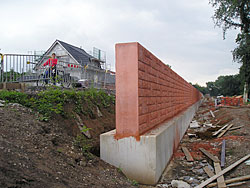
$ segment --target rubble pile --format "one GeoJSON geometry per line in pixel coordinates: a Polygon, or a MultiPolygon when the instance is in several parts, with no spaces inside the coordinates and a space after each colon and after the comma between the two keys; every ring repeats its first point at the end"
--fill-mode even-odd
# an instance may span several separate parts
{"type": "Polygon", "coordinates": [[[172,160],[157,187],[194,187],[198,188],[205,187],[246,187],[250,185],[250,170],[248,165],[250,164],[250,149],[247,150],[250,140],[250,136],[249,132],[250,126],[250,108],[248,109],[242,107],[228,108],[221,106],[214,107],[214,100],[210,98],[205,98],[203,102],[192,121],[178,149],[174,154],[173,160],[172,160]]]}

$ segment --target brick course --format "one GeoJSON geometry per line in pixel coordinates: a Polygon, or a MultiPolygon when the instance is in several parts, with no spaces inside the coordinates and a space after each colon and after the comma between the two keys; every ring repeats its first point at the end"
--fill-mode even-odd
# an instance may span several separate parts
{"type": "Polygon", "coordinates": [[[116,44],[116,56],[123,54],[123,57],[116,57],[116,77],[122,76],[116,80],[116,85],[120,87],[116,87],[117,96],[116,113],[116,134],[117,138],[132,136],[138,137],[138,136],[155,127],[161,123],[172,118],[199,100],[202,96],[200,92],[181,77],[151,53],[138,43],[116,44]],[[126,110],[121,113],[121,109],[125,108],[129,111],[129,106],[134,107],[135,104],[137,110],[134,110],[134,117],[129,116],[134,120],[133,125],[127,124],[126,119],[126,110]],[[133,88],[128,88],[130,93],[128,96],[128,94],[124,95],[124,88],[128,87],[127,77],[131,77],[132,75],[134,78],[133,88]],[[130,103],[131,96],[136,97],[136,103],[130,103]],[[133,57],[130,54],[132,46],[135,51],[133,57]],[[121,85],[125,86],[124,87],[121,92],[121,85]],[[124,66],[125,63],[129,66],[124,66]]]}

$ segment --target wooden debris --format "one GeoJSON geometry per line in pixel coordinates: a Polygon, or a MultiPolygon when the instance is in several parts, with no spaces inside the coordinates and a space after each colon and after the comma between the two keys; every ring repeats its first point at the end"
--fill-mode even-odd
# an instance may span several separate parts
{"type": "Polygon", "coordinates": [[[246,184],[246,182],[238,182],[236,183],[228,184],[227,187],[233,187],[241,185],[246,184]]]}
{"type": "Polygon", "coordinates": [[[215,125],[218,125],[221,121],[220,119],[215,125]]]}
{"type": "Polygon", "coordinates": [[[186,147],[182,147],[182,149],[186,157],[187,161],[194,161],[194,160],[190,153],[186,147]]]}
{"type": "Polygon", "coordinates": [[[214,113],[210,110],[210,114],[211,114],[214,119],[215,117],[214,113]]]}
{"type": "MultiPolygon", "coordinates": [[[[226,180],[225,181],[226,184],[237,182],[241,181],[248,180],[250,179],[250,175],[245,175],[247,176],[243,176],[230,179],[226,180]]],[[[217,183],[212,183],[208,185],[206,186],[208,187],[213,187],[217,185],[217,183]]]]}
{"type": "Polygon", "coordinates": [[[203,152],[202,153],[206,155],[208,157],[215,162],[220,162],[218,158],[213,155],[203,148],[198,148],[201,149],[199,150],[203,152]]]}
{"type": "Polygon", "coordinates": [[[224,167],[225,165],[225,148],[226,142],[224,139],[222,142],[221,156],[221,167],[224,167]]]}
{"type": "Polygon", "coordinates": [[[229,131],[230,131],[242,128],[243,127],[245,126],[243,124],[242,126],[234,127],[230,128],[229,131]]]}
{"type": "Polygon", "coordinates": [[[216,136],[218,134],[230,124],[227,124],[220,129],[214,133],[213,132],[213,136],[216,136]]]}
{"type": "MultiPolygon", "coordinates": [[[[212,171],[208,166],[205,166],[203,169],[209,177],[211,177],[215,175],[212,171]]],[[[216,183],[216,185],[217,185],[217,184],[216,183]]]]}
{"type": "MultiPolygon", "coordinates": [[[[217,182],[218,188],[226,188],[225,179],[224,181],[224,176],[223,175],[217,178],[217,182]]],[[[214,166],[216,174],[219,174],[221,171],[221,167],[219,162],[214,162],[214,166]]]]}
{"type": "Polygon", "coordinates": [[[234,124],[230,124],[227,128],[220,133],[217,137],[218,138],[222,137],[233,125],[234,124]]]}
{"type": "Polygon", "coordinates": [[[223,170],[219,173],[210,178],[203,182],[199,185],[194,188],[201,188],[205,187],[205,186],[213,181],[219,177],[232,169],[237,166],[241,163],[248,159],[249,157],[250,159],[250,154],[247,155],[234,163],[223,170]]]}

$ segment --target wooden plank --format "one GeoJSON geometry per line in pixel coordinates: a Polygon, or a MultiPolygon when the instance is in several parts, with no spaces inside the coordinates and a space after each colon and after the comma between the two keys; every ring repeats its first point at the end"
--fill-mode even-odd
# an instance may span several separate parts
{"type": "MultiPolygon", "coordinates": [[[[211,177],[215,175],[212,171],[208,166],[205,166],[203,169],[209,177],[211,177]]],[[[216,183],[216,185],[217,185],[217,184],[216,183]]]]}
{"type": "Polygon", "coordinates": [[[245,182],[238,182],[236,183],[228,184],[227,187],[234,187],[239,186],[247,183],[245,182]]]}
{"type": "Polygon", "coordinates": [[[220,119],[215,125],[218,125],[221,121],[220,119]]]}
{"type": "MultiPolygon", "coordinates": [[[[230,179],[226,180],[225,181],[226,184],[237,182],[241,181],[248,180],[250,179],[250,175],[245,175],[247,176],[243,176],[230,179]]],[[[208,184],[207,187],[213,187],[217,185],[217,183],[210,183],[212,184],[208,184]]]]}
{"type": "Polygon", "coordinates": [[[203,148],[198,148],[201,149],[199,150],[203,152],[202,153],[206,155],[208,157],[215,162],[220,162],[218,158],[213,155],[203,148]]]}
{"type": "Polygon", "coordinates": [[[216,136],[218,134],[230,124],[227,124],[220,129],[214,133],[213,132],[213,136],[216,136]]]}
{"type": "Polygon", "coordinates": [[[215,117],[215,116],[211,110],[210,109],[210,114],[211,114],[214,119],[215,117]]]}
{"type": "Polygon", "coordinates": [[[230,131],[242,128],[243,127],[245,126],[243,124],[242,126],[234,127],[230,128],[229,131],[230,131]]]}
{"type": "Polygon", "coordinates": [[[221,156],[221,167],[224,167],[225,165],[225,148],[226,142],[224,139],[222,142],[221,156]]]}
{"type": "Polygon", "coordinates": [[[222,137],[233,125],[234,124],[230,124],[227,128],[220,133],[217,137],[218,138],[222,137]]]}
{"type": "Polygon", "coordinates": [[[205,186],[213,181],[222,175],[234,168],[249,158],[250,158],[250,154],[247,155],[234,163],[223,170],[219,173],[210,178],[203,182],[199,185],[194,188],[201,188],[205,187],[205,186]]]}
{"type": "Polygon", "coordinates": [[[182,147],[182,149],[186,157],[187,161],[194,161],[194,160],[190,153],[186,147],[182,147]]]}
{"type": "MultiPolygon", "coordinates": [[[[217,182],[218,188],[226,188],[225,179],[224,181],[224,176],[223,175],[217,178],[217,182]]],[[[214,162],[215,173],[217,174],[221,172],[221,168],[220,163],[216,162],[214,162]]]]}

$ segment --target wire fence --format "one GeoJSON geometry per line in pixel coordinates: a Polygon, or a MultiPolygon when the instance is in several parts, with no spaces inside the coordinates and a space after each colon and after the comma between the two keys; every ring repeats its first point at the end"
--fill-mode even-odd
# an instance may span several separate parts
{"type": "Polygon", "coordinates": [[[80,64],[69,61],[65,56],[57,57],[58,61],[55,67],[48,66],[44,66],[44,62],[46,62],[51,56],[37,55],[32,55],[10,54],[0,54],[0,82],[26,82],[34,86],[38,86],[50,84],[59,85],[65,87],[79,86],[80,87],[92,87],[110,89],[115,89],[115,82],[114,76],[107,71],[97,67],[93,67],[90,65],[84,66],[80,64]]]}

